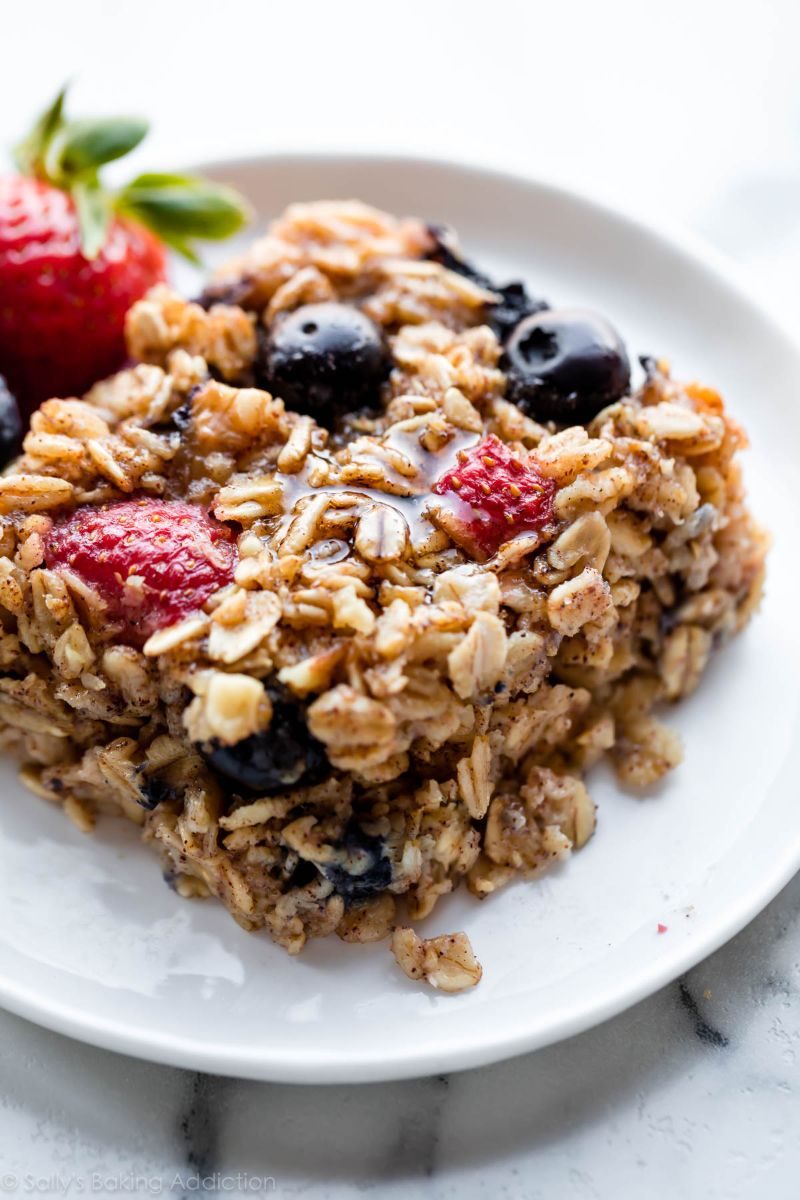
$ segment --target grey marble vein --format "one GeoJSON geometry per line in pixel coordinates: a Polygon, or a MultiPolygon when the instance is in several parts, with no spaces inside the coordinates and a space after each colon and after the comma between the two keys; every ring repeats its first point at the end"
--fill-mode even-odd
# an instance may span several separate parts
{"type": "Polygon", "coordinates": [[[689,985],[685,977],[678,981],[678,999],[690,1017],[695,1034],[700,1041],[708,1045],[720,1048],[724,1048],[730,1046],[730,1038],[712,1025],[703,1016],[697,1000],[690,990],[689,985]]]}
{"type": "Polygon", "coordinates": [[[221,1102],[225,1081],[199,1073],[192,1073],[186,1079],[186,1097],[179,1117],[178,1128],[185,1149],[186,1163],[191,1171],[203,1177],[214,1173],[219,1155],[220,1121],[221,1102]]]}

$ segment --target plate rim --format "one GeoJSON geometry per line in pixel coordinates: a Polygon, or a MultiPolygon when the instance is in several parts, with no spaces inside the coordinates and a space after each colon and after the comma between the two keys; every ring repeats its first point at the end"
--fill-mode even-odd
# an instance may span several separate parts
{"type": "MultiPolygon", "coordinates": [[[[499,1062],[566,1039],[601,1024],[637,1004],[715,952],[763,910],[800,869],[800,830],[777,849],[772,870],[739,897],[737,903],[695,938],[682,940],[641,966],[636,976],[605,990],[601,1003],[578,1002],[542,1027],[541,1020],[528,1031],[506,1035],[483,1025],[481,1042],[437,1052],[388,1046],[380,1059],[373,1054],[360,1058],[350,1051],[305,1057],[293,1047],[283,1054],[279,1047],[246,1050],[142,1028],[97,1015],[88,1016],[0,973],[0,1007],[38,1025],[81,1042],[146,1061],[213,1074],[281,1083],[340,1084],[389,1081],[464,1070],[499,1062]]],[[[211,175],[271,167],[357,163],[361,166],[403,166],[410,171],[433,170],[494,180],[500,186],[528,187],[571,204],[576,202],[594,216],[627,226],[710,276],[776,335],[800,365],[800,335],[756,292],[739,267],[697,233],[669,219],[647,215],[581,187],[532,172],[481,165],[476,161],[432,155],[355,150],[331,151],[312,150],[241,155],[191,165],[211,175]]]]}

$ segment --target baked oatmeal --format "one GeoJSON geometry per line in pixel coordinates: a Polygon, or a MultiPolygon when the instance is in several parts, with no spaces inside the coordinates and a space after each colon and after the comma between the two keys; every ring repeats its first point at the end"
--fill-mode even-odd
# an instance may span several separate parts
{"type": "Polygon", "coordinates": [[[501,287],[466,262],[451,231],[350,203],[295,204],[193,303],[160,285],[132,307],[126,323],[131,366],[76,399],[50,399],[34,414],[21,456],[0,477],[1,744],[22,760],[25,783],[89,831],[98,813],[118,813],[137,823],[182,896],[218,896],[241,927],[265,930],[290,953],[331,932],[353,943],[388,938],[404,971],[452,991],[476,983],[481,971],[463,934],[422,940],[409,928],[461,883],[479,899],[583,846],[595,828],[595,809],[583,776],[605,754],[625,787],[648,788],[682,760],[679,739],[653,710],[693,692],[715,647],[743,626],[759,601],[766,540],[746,509],[738,456],[746,437],[713,389],[674,382],[664,361],[645,358],[635,387],[624,343],[607,320],[590,312],[552,308],[516,282],[501,287]]]}

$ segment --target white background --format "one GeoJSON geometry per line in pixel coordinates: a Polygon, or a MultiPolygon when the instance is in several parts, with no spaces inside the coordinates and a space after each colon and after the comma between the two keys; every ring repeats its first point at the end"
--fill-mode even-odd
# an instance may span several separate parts
{"type": "Polygon", "coordinates": [[[0,5],[0,145],[9,142],[66,78],[73,79],[76,111],[140,111],[154,120],[153,134],[138,155],[139,164],[155,167],[250,151],[321,148],[400,149],[510,166],[568,182],[647,212],[686,221],[754,269],[762,289],[786,311],[800,316],[800,4],[792,0],[429,0],[209,0],[7,0],[0,5]]]}
{"type": "MultiPolygon", "coordinates": [[[[105,0],[0,0],[0,145],[20,134],[65,78],[74,79],[74,112],[138,111],[153,119],[154,132],[137,156],[139,167],[163,168],[227,154],[290,149],[398,149],[510,167],[569,183],[648,215],[686,223],[738,260],[760,295],[790,327],[800,320],[800,8],[799,0],[483,0],[285,0],[105,0]]],[[[800,1018],[792,1002],[798,983],[800,889],[795,885],[735,944],[692,974],[692,989],[731,997],[722,1013],[730,1043],[724,1055],[692,1037],[687,1017],[666,992],[598,1031],[514,1064],[452,1080],[447,1102],[436,1081],[378,1089],[273,1089],[201,1081],[78,1047],[12,1018],[0,1016],[0,1166],[85,1180],[92,1170],[165,1172],[186,1164],[186,1127],[234,1172],[242,1161],[242,1146],[281,1132],[270,1153],[281,1194],[354,1195],[366,1189],[388,1194],[392,1174],[414,1175],[421,1122],[439,1121],[442,1136],[407,1188],[433,1196],[592,1197],[797,1197],[800,1153],[791,1075],[800,1043],[800,1018]]]]}

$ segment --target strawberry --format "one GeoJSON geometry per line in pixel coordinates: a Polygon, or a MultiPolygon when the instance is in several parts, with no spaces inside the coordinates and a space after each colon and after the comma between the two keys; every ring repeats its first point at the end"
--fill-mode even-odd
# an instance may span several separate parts
{"type": "Polygon", "coordinates": [[[93,381],[114,371],[125,358],[123,327],[126,310],[154,284],[165,277],[165,249],[146,228],[115,218],[98,255],[90,261],[82,252],[74,202],[68,194],[41,181],[23,177],[0,178],[0,364],[21,402],[29,409],[51,396],[82,394],[93,381]]]}
{"type": "Polygon", "coordinates": [[[125,356],[123,331],[125,311],[166,273],[165,243],[195,262],[192,238],[224,238],[239,228],[246,217],[243,201],[231,190],[188,176],[143,174],[116,194],[102,189],[98,168],[132,150],[145,136],[148,124],[132,117],[68,122],[65,117],[63,91],[15,153],[21,175],[0,179],[0,369],[26,412],[48,397],[78,394],[120,366],[125,356]]]}
{"type": "Polygon", "coordinates": [[[46,541],[45,562],[52,571],[68,570],[95,591],[105,603],[108,619],[130,643],[140,645],[156,631],[178,621],[199,609],[209,596],[232,581],[236,562],[236,548],[230,528],[214,520],[202,508],[181,502],[142,498],[103,506],[78,508],[64,522],[54,525],[46,541]]]}
{"type": "Polygon", "coordinates": [[[456,516],[463,530],[465,545],[476,548],[486,556],[494,554],[502,544],[519,533],[540,530],[552,521],[556,485],[540,473],[531,457],[524,460],[515,454],[493,434],[480,443],[459,453],[457,466],[443,475],[433,486],[435,494],[451,497],[456,516]]]}

